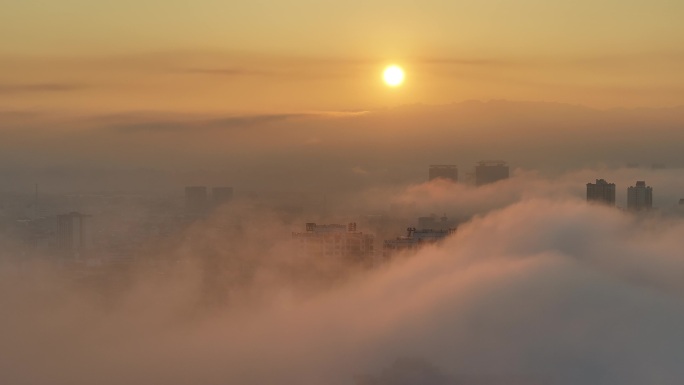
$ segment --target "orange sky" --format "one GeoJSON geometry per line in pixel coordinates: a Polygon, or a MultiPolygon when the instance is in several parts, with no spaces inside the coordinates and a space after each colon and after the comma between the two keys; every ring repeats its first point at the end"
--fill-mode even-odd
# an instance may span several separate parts
{"type": "Polygon", "coordinates": [[[680,105],[684,99],[684,25],[680,21],[684,3],[676,1],[601,1],[551,2],[542,0],[461,2],[432,0],[424,1],[327,2],[310,0],[234,2],[203,0],[192,2],[169,0],[162,6],[150,0],[109,3],[75,0],[52,2],[11,0],[0,15],[0,109],[64,110],[82,113],[137,110],[252,112],[331,110],[364,110],[411,103],[439,104],[472,99],[497,99],[558,101],[599,107],[680,105]],[[407,83],[399,89],[389,89],[381,83],[381,68],[395,61],[407,70],[407,83]]]}

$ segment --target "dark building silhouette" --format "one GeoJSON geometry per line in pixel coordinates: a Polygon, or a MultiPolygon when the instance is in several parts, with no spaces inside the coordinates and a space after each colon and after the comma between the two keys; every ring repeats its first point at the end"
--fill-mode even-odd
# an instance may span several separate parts
{"type": "Polygon", "coordinates": [[[632,186],[628,187],[627,192],[627,205],[628,209],[637,211],[642,210],[647,210],[652,208],[652,187],[646,185],[645,181],[637,181],[636,186],[632,186]]]}
{"type": "Polygon", "coordinates": [[[189,186],[185,188],[185,199],[186,209],[189,214],[196,215],[203,214],[207,210],[208,206],[208,200],[207,187],[203,186],[189,186]]]}
{"type": "Polygon", "coordinates": [[[456,232],[456,228],[432,229],[425,229],[407,228],[407,235],[384,241],[383,248],[383,259],[390,259],[394,254],[405,251],[417,250],[425,245],[437,243],[445,239],[456,232]]]}
{"type": "Polygon", "coordinates": [[[596,183],[587,183],[586,198],[588,202],[597,202],[606,204],[611,205],[615,205],[615,183],[609,183],[603,179],[596,179],[596,183]]]}
{"type": "Polygon", "coordinates": [[[232,187],[213,187],[212,190],[212,201],[214,205],[221,205],[230,202],[233,198],[233,194],[234,192],[232,187]]]}
{"type": "Polygon", "coordinates": [[[497,181],[509,178],[509,167],[506,161],[496,160],[494,161],[480,161],[475,168],[475,182],[477,186],[493,183],[497,181]]]}
{"type": "Polygon", "coordinates": [[[455,182],[459,181],[458,180],[458,169],[456,165],[430,165],[429,170],[429,180],[431,181],[437,179],[443,179],[455,182]]]}
{"type": "Polygon", "coordinates": [[[92,246],[92,231],[90,221],[90,216],[81,214],[77,212],[70,213],[57,216],[56,241],[56,245],[59,253],[65,256],[80,258],[85,257],[92,246]]]}

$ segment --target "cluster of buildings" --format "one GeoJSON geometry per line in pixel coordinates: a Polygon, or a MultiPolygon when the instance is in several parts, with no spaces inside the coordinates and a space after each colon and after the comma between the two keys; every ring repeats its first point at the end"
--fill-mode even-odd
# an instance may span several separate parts
{"type": "Polygon", "coordinates": [[[322,257],[362,264],[368,266],[376,265],[388,260],[398,253],[409,251],[414,251],[428,244],[434,244],[443,240],[448,236],[456,232],[456,225],[449,221],[447,217],[443,216],[436,223],[434,217],[422,217],[418,219],[419,225],[436,225],[430,228],[424,227],[419,228],[409,227],[405,236],[400,236],[383,242],[381,253],[376,252],[375,235],[357,231],[357,224],[352,222],[346,225],[338,224],[332,224],[322,225],[314,223],[307,223],[304,232],[292,232],[292,239],[298,243],[300,254],[317,257],[322,257]]]}
{"type": "Polygon", "coordinates": [[[234,192],[232,187],[187,186],[184,190],[183,200],[171,195],[152,196],[129,194],[84,194],[40,195],[40,201],[37,189],[34,196],[5,194],[0,205],[0,234],[11,240],[15,255],[60,257],[64,261],[78,261],[93,263],[97,259],[131,259],[142,249],[152,244],[162,242],[172,237],[194,220],[204,216],[217,207],[232,201],[234,192]]]}
{"type": "MultiPolygon", "coordinates": [[[[653,208],[653,190],[651,186],[647,186],[645,181],[637,181],[635,185],[627,188],[627,209],[634,211],[649,210],[653,208]]],[[[595,202],[614,206],[616,201],[616,187],[614,183],[610,183],[603,179],[596,179],[596,183],[587,183],[586,198],[588,202],[595,202]]]]}
{"type": "MultiPolygon", "coordinates": [[[[6,233],[25,244],[34,254],[59,255],[75,260],[87,260],[91,255],[123,256],[134,255],[137,245],[143,245],[151,239],[165,240],[175,236],[188,224],[208,214],[212,209],[233,201],[234,193],[233,187],[186,186],[183,197],[177,196],[169,201],[157,199],[142,203],[149,211],[133,209],[118,209],[126,206],[114,204],[126,198],[112,196],[110,200],[94,205],[81,205],[63,204],[55,205],[51,215],[45,212],[45,205],[38,205],[37,188],[33,202],[30,206],[24,202],[17,204],[25,207],[23,217],[16,215],[6,215],[14,207],[4,206],[6,221],[0,223],[0,231],[6,233]],[[102,225],[103,212],[116,216],[116,222],[102,225]],[[86,215],[81,212],[89,212],[94,215],[86,215]],[[155,212],[154,217],[150,217],[150,212],[155,212]],[[92,213],[93,206],[99,208],[92,213]]],[[[381,223],[372,232],[383,233],[384,240],[377,240],[374,234],[357,230],[357,223],[339,224],[325,224],[307,223],[303,232],[292,232],[292,239],[298,243],[300,252],[304,254],[370,264],[380,263],[399,253],[416,250],[425,245],[440,242],[456,231],[459,221],[448,220],[447,216],[434,215],[417,218],[417,223],[407,228],[404,235],[393,237],[397,234],[381,223]]],[[[510,174],[507,161],[478,161],[471,176],[466,176],[465,182],[480,186],[507,179],[510,174]]],[[[643,181],[637,181],[635,185],[627,188],[627,209],[636,211],[653,209],[653,189],[643,181]]],[[[588,202],[596,202],[616,206],[616,185],[603,179],[598,179],[593,183],[586,183],[586,198],[588,202]]],[[[455,164],[429,165],[428,175],[430,180],[442,179],[454,182],[459,182],[459,169],[455,164]]],[[[396,217],[404,218],[412,209],[396,217]]],[[[684,208],[684,198],[678,203],[684,208]]]]}
{"type": "Polygon", "coordinates": [[[375,254],[374,242],[375,238],[373,234],[369,234],[358,231],[356,223],[350,223],[346,225],[338,224],[334,224],[322,225],[314,223],[306,223],[305,232],[294,232],[291,237],[298,242],[300,251],[303,254],[318,257],[332,257],[353,262],[359,262],[372,261],[372,258],[375,254]]]}
{"type": "MultiPolygon", "coordinates": [[[[478,186],[492,183],[509,178],[509,167],[506,161],[498,160],[485,160],[477,163],[473,173],[467,173],[465,183],[473,183],[478,186]]],[[[456,182],[460,179],[457,165],[430,165],[428,175],[429,181],[440,179],[456,182]]]]}
{"type": "Polygon", "coordinates": [[[436,243],[444,239],[448,236],[456,232],[456,227],[452,227],[444,229],[425,228],[420,230],[414,227],[408,227],[406,236],[401,236],[391,240],[385,240],[383,244],[383,259],[386,260],[391,258],[394,254],[405,251],[414,251],[425,245],[436,243]]]}

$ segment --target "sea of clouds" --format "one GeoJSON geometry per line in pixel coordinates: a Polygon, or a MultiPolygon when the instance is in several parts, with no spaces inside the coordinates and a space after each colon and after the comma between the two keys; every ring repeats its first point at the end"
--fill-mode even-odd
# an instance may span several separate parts
{"type": "MultiPolygon", "coordinates": [[[[360,211],[406,203],[417,213],[444,212],[468,218],[449,239],[367,271],[360,271],[333,285],[304,284],[291,268],[303,265],[287,240],[293,225],[267,215],[252,218],[232,255],[249,261],[250,279],[235,287],[227,287],[229,301],[220,306],[198,306],[198,298],[206,294],[206,267],[188,261],[163,276],[141,269],[115,301],[70,284],[47,263],[21,263],[10,255],[3,256],[0,272],[0,382],[7,384],[385,384],[603,384],[607,385],[680,384],[684,378],[684,332],[680,331],[684,321],[684,221],[675,205],[684,192],[681,170],[577,170],[552,178],[518,170],[510,180],[478,188],[438,182],[381,190],[366,190],[349,199],[360,211]],[[653,186],[657,211],[638,215],[617,208],[588,204],[583,199],[584,184],[603,177],[618,184],[618,203],[623,202],[626,188],[639,178],[653,186]]],[[[222,236],[205,221],[188,230],[194,235],[170,251],[192,262],[193,253],[212,253],[218,256],[238,240],[222,236]]],[[[220,211],[208,223],[224,220],[220,211]]],[[[245,264],[223,265],[245,270],[245,264]]]]}

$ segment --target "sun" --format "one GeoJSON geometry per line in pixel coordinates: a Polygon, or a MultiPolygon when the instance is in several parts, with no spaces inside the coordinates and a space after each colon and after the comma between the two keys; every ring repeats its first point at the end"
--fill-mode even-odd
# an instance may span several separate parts
{"type": "Polygon", "coordinates": [[[383,78],[386,84],[391,87],[398,87],[403,83],[405,76],[404,72],[402,68],[396,65],[392,65],[385,68],[383,74],[383,78]]]}

